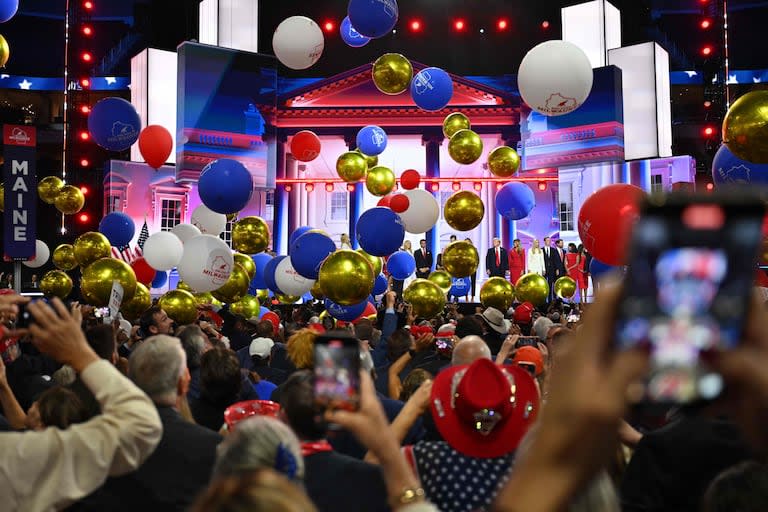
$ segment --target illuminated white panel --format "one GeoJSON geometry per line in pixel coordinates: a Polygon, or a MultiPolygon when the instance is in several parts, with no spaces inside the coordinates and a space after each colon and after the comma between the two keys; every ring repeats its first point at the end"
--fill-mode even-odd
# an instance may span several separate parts
{"type": "Polygon", "coordinates": [[[254,52],[258,52],[258,2],[254,0],[203,0],[200,5],[199,35],[201,43],[215,45],[240,50],[254,52]]]}
{"type": "Polygon", "coordinates": [[[669,60],[667,52],[656,43],[651,42],[609,50],[609,64],[619,67],[622,71],[625,150],[625,159],[630,160],[671,156],[671,115],[669,69],[669,60]]]}
{"type": "Polygon", "coordinates": [[[621,46],[621,18],[620,11],[607,0],[595,0],[561,9],[562,27],[562,39],[580,47],[588,56],[593,68],[602,67],[607,64],[607,51],[621,46]]]}
{"type": "Polygon", "coordinates": [[[204,44],[214,45],[218,45],[218,18],[219,0],[204,0],[200,3],[199,10],[199,41],[204,44]]]}

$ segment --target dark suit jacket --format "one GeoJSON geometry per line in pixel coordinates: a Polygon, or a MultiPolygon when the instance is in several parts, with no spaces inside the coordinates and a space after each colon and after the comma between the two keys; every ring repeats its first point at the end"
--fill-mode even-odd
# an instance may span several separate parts
{"type": "Polygon", "coordinates": [[[305,474],[304,483],[309,496],[320,512],[353,511],[389,511],[386,487],[380,467],[369,464],[348,456],[332,451],[313,454],[305,457],[305,474]]]}
{"type": "Polygon", "coordinates": [[[490,271],[490,277],[505,277],[505,272],[509,270],[508,253],[503,247],[499,247],[500,251],[500,263],[497,267],[496,263],[495,248],[491,246],[488,250],[486,257],[486,269],[490,271]]]}
{"type": "Polygon", "coordinates": [[[416,276],[420,278],[427,278],[431,270],[433,263],[433,256],[431,252],[426,248],[426,256],[423,255],[421,248],[415,250],[413,254],[416,264],[416,276]],[[424,267],[427,267],[429,270],[425,273],[420,272],[419,269],[424,267]]]}
{"type": "Polygon", "coordinates": [[[545,270],[546,276],[549,281],[553,281],[565,275],[565,267],[563,262],[559,255],[556,247],[549,247],[549,256],[547,256],[547,249],[543,247],[544,256],[545,270]]]}

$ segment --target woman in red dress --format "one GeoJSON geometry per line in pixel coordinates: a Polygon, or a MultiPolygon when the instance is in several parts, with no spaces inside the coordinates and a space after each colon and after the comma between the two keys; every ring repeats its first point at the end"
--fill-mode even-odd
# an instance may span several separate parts
{"type": "Polygon", "coordinates": [[[521,248],[521,243],[519,239],[515,239],[513,242],[513,246],[508,252],[508,257],[510,277],[510,281],[514,286],[517,281],[525,272],[525,260],[526,262],[525,251],[521,248]]]}
{"type": "MultiPolygon", "coordinates": [[[[585,277],[583,273],[583,258],[577,251],[577,246],[573,243],[568,243],[568,252],[565,256],[565,265],[568,276],[572,278],[576,283],[577,289],[581,292],[584,286],[585,277]]],[[[583,301],[584,297],[580,295],[581,300],[583,301]]]]}

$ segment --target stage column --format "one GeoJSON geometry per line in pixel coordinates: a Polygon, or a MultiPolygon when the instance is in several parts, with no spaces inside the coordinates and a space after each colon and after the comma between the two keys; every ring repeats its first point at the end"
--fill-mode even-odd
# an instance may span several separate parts
{"type": "MultiPolygon", "coordinates": [[[[440,147],[444,138],[443,134],[438,131],[424,133],[422,139],[422,143],[425,147],[425,181],[424,186],[426,190],[430,191],[430,184],[425,183],[432,178],[440,178],[440,147]]],[[[435,226],[427,232],[425,238],[427,242],[427,247],[432,253],[436,262],[437,255],[440,251],[439,242],[440,238],[439,227],[440,223],[439,219],[435,226]]],[[[440,198],[440,192],[433,192],[441,209],[440,198]]]]}
{"type": "Polygon", "coordinates": [[[651,189],[651,161],[646,159],[647,160],[637,160],[629,162],[630,170],[630,177],[631,181],[630,183],[642,189],[646,192],[650,193],[651,189]]]}
{"type": "MultiPolygon", "coordinates": [[[[508,249],[513,246],[512,242],[516,237],[516,221],[509,220],[501,216],[496,212],[495,203],[495,198],[496,190],[495,183],[491,183],[487,185],[491,188],[491,196],[493,199],[493,204],[487,204],[486,207],[488,215],[498,214],[497,221],[497,226],[498,235],[501,240],[502,247],[508,249]]],[[[506,130],[502,132],[499,141],[499,145],[504,145],[517,150],[521,137],[519,126],[510,131],[506,130]]]]}
{"type": "MultiPolygon", "coordinates": [[[[285,241],[287,246],[288,234],[286,231],[288,228],[288,194],[283,184],[276,184],[274,195],[273,228],[272,231],[273,238],[272,245],[272,250],[279,254],[285,253],[287,251],[282,247],[281,242],[285,241]]],[[[287,139],[283,134],[276,137],[276,179],[285,179],[287,176],[287,157],[293,158],[292,156],[286,155],[285,146],[287,139]]]]}
{"type": "MultiPolygon", "coordinates": [[[[359,248],[356,236],[356,223],[362,213],[363,203],[363,184],[360,182],[353,184],[354,188],[349,194],[349,221],[348,232],[351,242],[352,248],[355,249],[359,248]]],[[[357,147],[356,136],[357,138],[357,131],[348,131],[344,133],[344,140],[350,151],[354,151],[357,147]]],[[[343,186],[347,187],[348,184],[344,183],[343,186]]]]}

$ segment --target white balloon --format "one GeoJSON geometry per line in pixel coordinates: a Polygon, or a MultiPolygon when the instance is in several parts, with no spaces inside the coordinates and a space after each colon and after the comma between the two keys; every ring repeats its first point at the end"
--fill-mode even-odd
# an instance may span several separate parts
{"type": "Polygon", "coordinates": [[[23,262],[24,265],[30,268],[38,268],[44,265],[48,260],[50,256],[50,250],[46,243],[38,239],[35,245],[35,256],[33,259],[23,262]]]}
{"type": "Polygon", "coordinates": [[[234,263],[233,253],[224,241],[213,235],[199,235],[188,240],[184,245],[182,258],[178,265],[179,277],[194,290],[201,293],[215,290],[221,287],[229,279],[234,263]]]}
{"type": "Polygon", "coordinates": [[[275,54],[280,61],[288,68],[299,70],[308,68],[317,62],[322,54],[324,47],[324,37],[321,29],[316,22],[309,18],[302,16],[291,16],[280,23],[274,33],[272,43],[275,54]]]}
{"type": "Polygon", "coordinates": [[[577,45],[561,40],[551,40],[540,44],[530,50],[521,62],[518,72],[518,88],[523,99],[533,110],[548,116],[557,116],[567,114],[579,108],[590,94],[593,83],[593,72],[591,64],[587,56],[577,45]]]}
{"type": "Polygon", "coordinates": [[[226,215],[214,212],[201,203],[193,212],[190,219],[190,223],[199,229],[202,234],[208,234],[217,236],[223,232],[226,226],[226,215]]]}
{"type": "Polygon", "coordinates": [[[296,296],[301,296],[310,291],[315,283],[315,280],[305,278],[297,273],[291,263],[290,258],[285,258],[275,267],[275,281],[278,288],[284,294],[296,296]]]}
{"type": "Polygon", "coordinates": [[[199,228],[191,224],[183,223],[182,224],[178,224],[171,229],[171,233],[175,235],[184,243],[188,240],[194,237],[202,234],[199,228]]]}
{"type": "Polygon", "coordinates": [[[145,242],[143,250],[143,256],[148,265],[156,270],[163,271],[169,270],[178,265],[184,251],[184,247],[180,239],[174,233],[165,231],[152,234],[145,242]]]}
{"type": "Polygon", "coordinates": [[[437,222],[439,218],[440,209],[437,201],[431,193],[423,189],[414,189],[403,192],[409,198],[409,206],[407,210],[399,214],[401,218],[406,231],[413,234],[420,234],[429,231],[437,222]]]}

